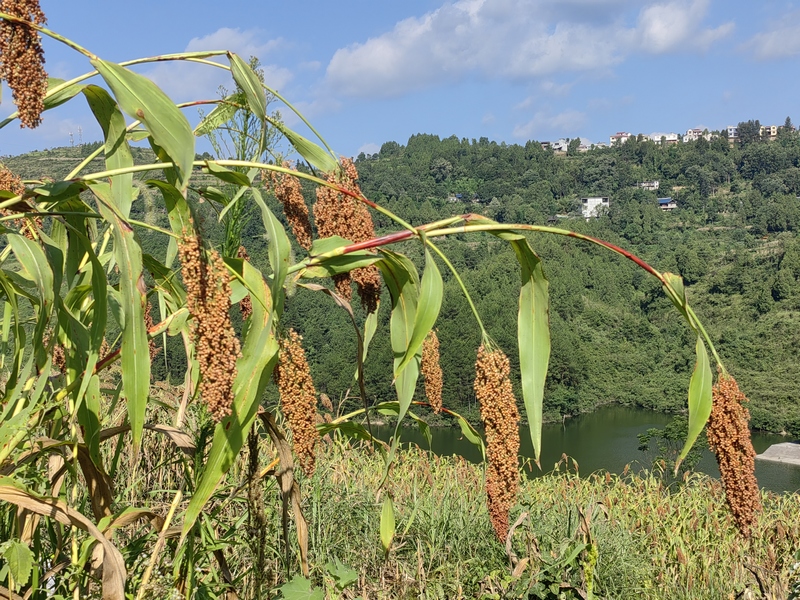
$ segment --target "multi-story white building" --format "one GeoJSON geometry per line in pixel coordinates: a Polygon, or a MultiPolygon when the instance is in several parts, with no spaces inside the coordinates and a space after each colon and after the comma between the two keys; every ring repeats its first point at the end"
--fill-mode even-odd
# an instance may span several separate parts
{"type": "Polygon", "coordinates": [[[657,132],[645,137],[647,137],[655,143],[660,144],[663,142],[667,145],[677,144],[679,140],[678,134],[670,132],[671,133],[665,133],[657,132]]]}
{"type": "Polygon", "coordinates": [[[691,128],[693,129],[688,129],[686,133],[683,137],[683,141],[684,143],[697,140],[703,138],[709,141],[712,139],[712,135],[706,130],[698,128],[691,128]]]}
{"type": "Polygon", "coordinates": [[[739,139],[738,138],[738,127],[729,125],[728,127],[727,125],[727,136],[729,140],[739,139]]]}
{"type": "Polygon", "coordinates": [[[608,197],[587,197],[581,199],[582,207],[582,216],[587,219],[600,216],[604,211],[608,209],[610,203],[608,197]]]}
{"type": "Polygon", "coordinates": [[[654,191],[659,189],[659,180],[654,180],[652,181],[645,181],[638,184],[636,186],[647,190],[654,191]]]}
{"type": "Polygon", "coordinates": [[[626,142],[630,137],[632,137],[630,133],[626,132],[618,132],[609,138],[610,142],[609,142],[611,146],[618,144],[622,144],[626,142]]]}

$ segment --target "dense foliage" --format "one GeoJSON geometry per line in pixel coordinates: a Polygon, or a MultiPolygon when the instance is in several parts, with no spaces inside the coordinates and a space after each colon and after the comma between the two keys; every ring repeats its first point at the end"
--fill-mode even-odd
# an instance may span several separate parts
{"type": "MultiPolygon", "coordinates": [[[[783,128],[776,141],[759,140],[733,146],[723,137],[663,147],[634,137],[620,147],[594,149],[574,156],[559,155],[531,141],[524,146],[426,135],[413,135],[405,146],[387,141],[375,155],[357,157],[364,194],[418,224],[476,210],[500,222],[553,223],[616,243],[633,251],[659,269],[681,273],[698,313],[709,321],[715,343],[749,393],[754,427],[800,435],[800,363],[795,359],[800,342],[800,242],[796,241],[800,218],[800,134],[783,128]],[[610,196],[609,213],[587,222],[579,217],[581,196],[610,196]],[[659,209],[657,197],[672,197],[680,208],[669,213],[659,209]],[[637,183],[659,180],[658,191],[642,190],[637,183]]],[[[551,284],[552,351],[544,404],[551,420],[613,401],[673,412],[684,407],[685,391],[675,382],[687,379],[694,363],[689,332],[671,310],[657,283],[631,264],[599,250],[559,238],[538,235],[533,241],[551,284]]],[[[515,304],[509,301],[517,284],[510,251],[498,240],[465,236],[463,242],[447,245],[452,260],[462,273],[492,334],[507,348],[513,348],[515,304]]],[[[449,302],[438,324],[445,378],[445,404],[459,410],[475,407],[470,385],[477,334],[461,328],[469,309],[454,282],[445,275],[445,293],[449,302]]],[[[314,339],[316,379],[327,382],[329,395],[341,395],[350,385],[340,362],[348,358],[332,351],[347,334],[344,319],[321,330],[301,292],[287,306],[294,323],[314,339]]],[[[372,369],[370,393],[386,398],[391,391],[372,369]]],[[[376,338],[373,357],[390,361],[387,339],[376,338]]],[[[377,228],[391,225],[378,217],[377,228]]]]}
{"type": "MultiPolygon", "coordinates": [[[[749,394],[754,427],[800,435],[800,364],[794,359],[800,342],[800,243],[796,240],[800,221],[800,134],[782,128],[777,140],[732,145],[723,137],[663,147],[633,138],[621,146],[563,156],[530,141],[525,146],[425,135],[413,135],[405,146],[387,141],[376,155],[360,155],[356,162],[365,194],[416,225],[476,210],[499,222],[554,223],[628,247],[659,269],[681,273],[698,312],[709,320],[714,341],[749,394]],[[588,222],[580,218],[580,197],[607,196],[611,199],[609,212],[588,222]],[[657,197],[673,197],[679,208],[668,213],[659,209],[657,197]],[[659,180],[657,192],[638,188],[636,183],[659,180]]],[[[613,402],[667,411],[683,410],[686,393],[675,379],[687,380],[694,363],[690,333],[672,311],[658,284],[633,265],[594,248],[541,234],[533,239],[551,284],[552,351],[545,398],[546,418],[551,420],[613,402]]],[[[511,353],[512,365],[518,365],[511,328],[517,308],[513,301],[518,278],[510,250],[501,240],[464,236],[462,240],[442,243],[475,298],[491,334],[511,353]]],[[[353,330],[346,316],[319,310],[315,295],[300,289],[287,302],[287,320],[306,337],[314,376],[324,393],[341,400],[353,386],[350,354],[338,350],[353,343],[353,330]]],[[[455,281],[444,272],[446,307],[437,325],[442,348],[445,406],[478,418],[471,384],[479,332],[462,329],[470,310],[455,281]]],[[[71,160],[94,149],[95,143],[76,148],[61,148],[4,159],[7,165],[25,177],[60,176],[71,160]]],[[[373,361],[366,365],[367,391],[375,401],[393,398],[385,370],[392,360],[388,336],[379,331],[373,343],[373,361]]],[[[266,244],[252,218],[242,232],[254,263],[266,265],[266,244]]],[[[137,217],[165,225],[166,217],[142,185],[144,202],[132,208],[137,217]]],[[[137,162],[151,162],[150,149],[132,148],[137,162]]],[[[392,222],[378,214],[375,225],[379,233],[390,231],[392,222]]],[[[207,209],[204,222],[208,229],[216,228],[214,212],[207,209]]],[[[179,351],[173,359],[173,374],[183,372],[179,351]]],[[[277,214],[280,210],[274,197],[268,199],[277,214]]],[[[309,185],[306,199],[313,202],[313,190],[309,185]]],[[[156,365],[162,379],[166,376],[163,365],[156,365]]],[[[154,245],[164,241],[147,235],[154,245]]]]}

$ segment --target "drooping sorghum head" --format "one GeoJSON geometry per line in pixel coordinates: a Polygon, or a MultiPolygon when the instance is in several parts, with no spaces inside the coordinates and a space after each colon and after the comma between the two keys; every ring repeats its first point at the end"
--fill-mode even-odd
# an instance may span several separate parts
{"type": "MultiPolygon", "coordinates": [[[[14,101],[18,109],[21,126],[35,128],[41,123],[41,114],[44,109],[44,97],[47,91],[48,80],[44,67],[44,54],[38,32],[28,25],[0,18],[0,80],[5,80],[11,89],[14,101]]],[[[10,14],[41,26],[46,22],[46,18],[39,5],[38,0],[0,0],[0,11],[10,14]]]]}
{"type": "Polygon", "coordinates": [[[499,540],[504,541],[509,529],[509,512],[515,501],[519,483],[518,455],[520,442],[518,426],[519,414],[509,377],[510,369],[509,360],[500,349],[488,349],[483,343],[478,351],[474,388],[480,407],[481,416],[485,429],[487,452],[487,465],[486,480],[488,508],[493,527],[499,540]]]}
{"type": "Polygon", "coordinates": [[[236,361],[240,354],[240,345],[230,321],[230,288],[227,270],[221,257],[215,250],[204,251],[200,237],[195,234],[183,235],[178,245],[182,276],[187,294],[187,306],[192,317],[191,329],[201,376],[200,393],[213,419],[218,422],[230,414],[231,410],[233,382],[236,376],[236,361]]]}
{"type": "Polygon", "coordinates": [[[302,337],[291,328],[280,342],[279,360],[273,375],[279,390],[282,410],[292,432],[292,445],[302,467],[307,476],[311,476],[315,470],[316,448],[319,437],[316,427],[317,414],[316,407],[316,393],[307,360],[301,344],[302,337]]]}
{"type": "MultiPolygon", "coordinates": [[[[319,238],[339,236],[355,243],[366,241],[375,238],[374,224],[366,206],[351,196],[328,187],[320,186],[316,192],[317,200],[314,206],[314,216],[319,238]]],[[[381,284],[378,268],[372,265],[353,270],[350,274],[340,275],[334,278],[338,293],[347,300],[351,299],[350,282],[352,278],[357,284],[362,304],[368,312],[373,312],[378,306],[381,284]]],[[[351,160],[342,158],[341,169],[328,175],[327,181],[358,196],[362,195],[357,183],[358,175],[356,168],[351,160]]]]}
{"type": "MultiPolygon", "coordinates": [[[[312,232],[309,217],[309,211],[302,194],[300,182],[298,178],[288,174],[269,172],[276,197],[283,204],[284,212],[299,245],[307,250],[311,248],[312,238],[312,232]]],[[[288,167],[288,163],[284,163],[283,167],[288,167]]]]}
{"type": "Polygon", "coordinates": [[[748,401],[745,395],[741,392],[735,379],[728,374],[720,373],[717,381],[713,388],[713,407],[707,426],[707,435],[710,447],[716,456],[719,467],[727,501],[741,534],[747,536],[761,506],[760,493],[755,474],[755,452],[752,445],[749,427],[749,412],[743,403],[748,401]]]}
{"type": "Polygon", "coordinates": [[[434,412],[438,414],[442,408],[443,373],[440,364],[439,341],[435,330],[432,330],[423,342],[421,369],[424,379],[425,394],[434,412]]]}

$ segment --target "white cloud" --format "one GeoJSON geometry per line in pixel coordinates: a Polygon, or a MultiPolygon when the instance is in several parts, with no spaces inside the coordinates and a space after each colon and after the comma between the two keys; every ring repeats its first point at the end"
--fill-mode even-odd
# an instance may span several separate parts
{"type": "Polygon", "coordinates": [[[755,35],[742,46],[744,50],[750,52],[757,60],[767,60],[791,57],[800,54],[800,11],[795,11],[787,14],[780,20],[772,23],[767,30],[755,35]]]}
{"type": "Polygon", "coordinates": [[[481,123],[485,125],[493,123],[497,120],[494,114],[490,112],[489,112],[485,114],[484,114],[481,120],[481,123]]]}
{"type": "Polygon", "coordinates": [[[363,153],[367,155],[379,153],[381,147],[377,144],[370,142],[362,145],[357,149],[357,154],[363,153]]]}
{"type": "MultiPolygon", "coordinates": [[[[184,61],[160,62],[145,73],[176,102],[216,98],[218,87],[223,86],[229,89],[233,87],[232,79],[226,70],[184,61]]],[[[265,83],[270,87],[280,90],[293,78],[289,69],[264,63],[267,54],[282,43],[281,39],[261,40],[259,30],[247,30],[222,28],[206,36],[193,38],[187,45],[186,52],[194,52],[208,50],[231,50],[247,60],[253,55],[261,59],[265,77],[265,83]]],[[[215,60],[227,62],[224,57],[215,60]]]]}
{"type": "Polygon", "coordinates": [[[637,26],[639,45],[645,50],[656,54],[672,51],[676,49],[695,49],[704,51],[714,42],[727,36],[734,30],[733,22],[726,23],[716,28],[700,30],[697,26],[708,10],[709,0],[688,0],[668,2],[647,7],[641,11],[637,26]]]}
{"type": "Polygon", "coordinates": [[[568,95],[575,82],[559,84],[553,81],[545,80],[540,83],[540,89],[548,95],[557,96],[564,96],[568,95]]]}
{"type": "Polygon", "coordinates": [[[546,110],[539,111],[535,113],[532,119],[525,123],[517,124],[513,130],[513,136],[519,139],[533,139],[544,134],[552,134],[561,135],[574,133],[586,124],[587,120],[587,114],[580,111],[570,109],[554,115],[546,110]]]}
{"type": "Polygon", "coordinates": [[[327,82],[339,93],[356,96],[387,97],[434,85],[448,84],[470,74],[491,78],[527,80],[565,71],[582,72],[608,69],[634,53],[644,51],[655,53],[704,49],[731,32],[734,27],[730,22],[712,29],[703,26],[709,0],[670,0],[659,3],[650,2],[636,14],[634,9],[638,3],[626,0],[461,0],[446,3],[434,11],[398,22],[392,30],[363,42],[339,49],[331,59],[326,72],[327,82]]]}

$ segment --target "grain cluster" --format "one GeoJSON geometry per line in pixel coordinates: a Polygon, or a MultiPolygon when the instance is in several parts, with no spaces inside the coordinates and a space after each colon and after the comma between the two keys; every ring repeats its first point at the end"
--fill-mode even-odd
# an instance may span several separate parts
{"type": "Polygon", "coordinates": [[[761,508],[760,493],[755,474],[755,452],[752,445],[749,427],[749,411],[743,404],[749,400],[740,390],[735,379],[729,375],[721,373],[713,389],[713,405],[707,428],[708,444],[716,456],[727,501],[737,525],[742,534],[747,536],[756,519],[756,514],[761,508]]]}
{"type": "Polygon", "coordinates": [[[280,342],[279,360],[273,375],[279,391],[282,410],[292,432],[292,445],[305,474],[310,477],[314,472],[316,459],[316,447],[319,437],[316,427],[317,414],[316,407],[316,393],[309,367],[302,344],[302,337],[290,328],[286,336],[280,342]]]}
{"type": "Polygon", "coordinates": [[[240,354],[240,345],[230,321],[230,288],[227,270],[221,257],[214,249],[205,252],[200,237],[195,234],[183,235],[179,245],[179,255],[181,262],[181,271],[187,295],[187,306],[192,318],[191,330],[201,377],[199,389],[201,396],[214,420],[218,422],[230,414],[231,410],[233,382],[236,376],[236,361],[240,354]]]}
{"type": "Polygon", "coordinates": [[[506,355],[500,349],[490,349],[482,344],[478,351],[474,388],[480,407],[480,413],[485,430],[487,453],[486,485],[488,507],[492,524],[499,540],[504,541],[508,533],[509,511],[515,502],[519,484],[518,454],[520,443],[518,424],[519,415],[509,376],[510,372],[510,364],[506,355]]]}
{"type": "MultiPolygon", "coordinates": [[[[7,191],[19,196],[23,195],[26,189],[21,179],[14,173],[0,163],[0,191],[7,191]]],[[[42,229],[42,219],[38,216],[33,217],[22,217],[13,219],[12,223],[20,229],[20,233],[27,238],[32,240],[36,239],[36,228],[42,229]]],[[[9,216],[23,212],[29,212],[33,210],[25,201],[21,201],[8,208],[0,209],[0,215],[5,216],[9,216]]]]}
{"type": "MultiPolygon", "coordinates": [[[[355,198],[330,187],[320,186],[316,192],[317,200],[314,206],[314,217],[319,238],[338,236],[356,243],[367,241],[375,237],[374,225],[370,214],[366,206],[355,198]]],[[[374,312],[377,308],[380,295],[381,280],[377,267],[370,265],[334,277],[337,292],[348,301],[352,297],[351,281],[355,281],[362,304],[368,312],[374,312]]],[[[358,196],[363,196],[357,183],[358,175],[356,168],[351,160],[343,158],[341,162],[341,169],[328,175],[327,181],[358,196]]]]}
{"type": "Polygon", "coordinates": [[[439,342],[436,330],[431,330],[423,343],[421,365],[421,369],[424,379],[424,387],[426,396],[434,413],[439,413],[442,407],[443,374],[440,363],[439,342]]]}
{"type": "MultiPolygon", "coordinates": [[[[41,114],[44,109],[44,98],[47,91],[48,81],[47,74],[44,68],[44,54],[38,32],[30,26],[23,23],[0,19],[0,79],[7,82],[18,110],[21,126],[35,129],[41,122],[41,114]]],[[[37,0],[0,0],[0,11],[39,25],[46,24],[46,18],[37,0]]]]}
{"type": "MultiPolygon", "coordinates": [[[[307,250],[311,248],[312,240],[312,231],[309,219],[309,211],[302,194],[300,182],[297,177],[284,173],[269,172],[276,198],[281,202],[286,217],[289,222],[293,233],[299,245],[307,250]]],[[[282,165],[288,168],[288,162],[282,165]]]]}

